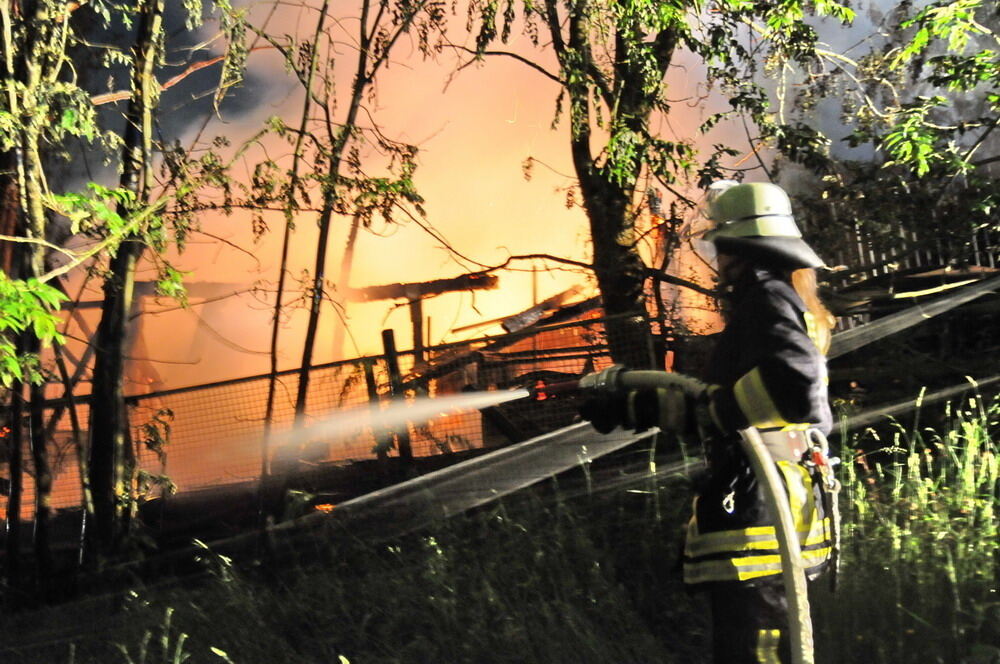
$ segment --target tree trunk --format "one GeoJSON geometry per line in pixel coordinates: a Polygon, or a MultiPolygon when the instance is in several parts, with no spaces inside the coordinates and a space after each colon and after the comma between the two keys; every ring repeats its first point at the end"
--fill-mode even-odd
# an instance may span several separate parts
{"type": "MultiPolygon", "coordinates": [[[[10,153],[0,156],[0,234],[11,236],[19,235],[19,227],[18,218],[20,206],[16,178],[6,175],[14,169],[13,159],[10,153]]],[[[4,274],[13,275],[14,256],[17,249],[17,244],[13,242],[1,242],[0,247],[0,269],[4,274]]]]}
{"type": "Polygon", "coordinates": [[[110,276],[105,280],[101,319],[96,336],[96,349],[90,408],[90,440],[89,479],[94,507],[94,524],[88,535],[93,553],[112,553],[121,534],[119,497],[123,495],[125,430],[128,425],[123,389],[124,347],[133,297],[135,263],[143,247],[136,241],[126,241],[111,262],[110,276]]]}
{"type": "MultiPolygon", "coordinates": [[[[595,75],[596,67],[588,67],[596,60],[591,50],[589,12],[585,2],[569,12],[565,42],[554,0],[547,0],[550,28],[563,72],[570,101],[571,137],[571,154],[589,221],[593,248],[593,267],[602,297],[605,315],[611,318],[605,325],[610,352],[614,361],[633,368],[649,368],[659,365],[653,358],[651,336],[646,314],[644,292],[644,266],[636,248],[631,200],[642,165],[638,159],[631,173],[612,173],[613,164],[598,165],[592,146],[592,111],[591,92],[585,77],[595,75]]],[[[643,103],[642,80],[632,80],[622,73],[628,66],[622,46],[616,43],[619,50],[615,70],[618,77],[613,86],[617,91],[610,126],[612,133],[620,123],[642,128],[648,125],[649,105],[643,103]]]]}
{"type": "MultiPolygon", "coordinates": [[[[572,154],[590,226],[593,249],[593,268],[602,297],[604,312],[609,319],[605,325],[610,353],[614,361],[632,368],[652,368],[661,366],[654,357],[652,340],[646,313],[644,288],[645,274],[644,265],[635,247],[632,217],[630,209],[630,189],[614,182],[596,168],[590,148],[590,130],[578,127],[571,140],[572,154]]],[[[581,103],[583,117],[588,117],[587,104],[584,99],[581,103]]]]}
{"type": "Polygon", "coordinates": [[[296,400],[294,425],[297,429],[304,424],[305,412],[312,360],[323,297],[326,257],[332,220],[335,193],[331,189],[324,196],[323,208],[319,222],[319,233],[312,285],[308,323],[299,372],[299,382],[296,400]]]}
{"type": "MultiPolygon", "coordinates": [[[[95,554],[113,554],[123,533],[121,500],[125,497],[125,473],[128,415],[123,393],[124,347],[128,331],[133,301],[136,264],[144,248],[141,238],[133,235],[123,241],[111,262],[109,275],[105,282],[101,319],[97,332],[91,403],[90,450],[90,484],[94,506],[94,529],[88,538],[91,542],[89,560],[96,563],[95,554]]],[[[148,0],[141,5],[141,15],[134,50],[135,59],[131,83],[132,95],[126,115],[126,129],[123,151],[123,170],[119,186],[137,193],[140,204],[146,199],[151,155],[149,151],[153,77],[163,13],[163,0],[148,0]]],[[[131,212],[121,206],[118,211],[124,218],[131,212]]]]}
{"type": "MultiPolygon", "coordinates": [[[[53,566],[50,536],[52,477],[44,425],[43,408],[45,397],[44,385],[32,385],[30,389],[29,439],[34,469],[35,491],[34,527],[32,541],[36,564],[38,586],[43,602],[50,598],[53,566]]],[[[32,352],[38,353],[40,345],[36,337],[31,337],[32,352]]]]}
{"type": "MultiPolygon", "coordinates": [[[[11,591],[7,602],[16,602],[18,588],[21,582],[20,561],[21,529],[20,518],[22,495],[22,437],[21,418],[24,410],[22,381],[15,380],[9,387],[9,407],[4,423],[7,429],[3,443],[6,448],[9,482],[6,509],[5,575],[7,587],[11,591]]],[[[13,150],[0,154],[0,234],[18,236],[23,234],[21,195],[17,172],[18,154],[13,150]]],[[[5,35],[0,63],[0,72],[5,82],[4,94],[9,96],[7,111],[13,112],[14,91],[12,82],[15,78],[14,43],[8,40],[13,35],[5,35]]],[[[0,269],[14,280],[21,276],[23,247],[13,242],[3,242],[0,246],[0,269]]],[[[3,4],[2,12],[5,26],[19,7],[11,0],[0,0],[3,4]]],[[[24,349],[23,334],[16,339],[16,352],[19,356],[24,349]]]]}
{"type": "Polygon", "coordinates": [[[628,200],[624,192],[614,184],[598,178],[592,178],[584,196],[589,219],[593,244],[593,265],[602,297],[604,312],[609,319],[605,325],[610,352],[614,361],[633,368],[653,368],[657,366],[653,356],[653,345],[646,312],[644,287],[645,277],[644,265],[632,242],[632,225],[629,221],[628,200]]]}
{"type": "MultiPolygon", "coordinates": [[[[329,3],[327,0],[320,8],[315,29],[307,74],[303,83],[305,92],[298,136],[293,153],[293,162],[291,170],[291,180],[285,212],[286,216],[279,271],[279,276],[273,316],[270,349],[270,374],[261,453],[261,481],[260,485],[261,507],[265,490],[265,483],[270,472],[270,439],[272,426],[278,367],[278,341],[280,325],[280,318],[287,272],[288,257],[293,226],[293,213],[297,207],[295,202],[299,183],[299,169],[302,158],[313,99],[313,82],[317,71],[319,52],[318,46],[325,24],[329,3]]],[[[308,385],[308,367],[300,378],[299,392],[296,402],[296,424],[300,419],[298,405],[301,401],[304,412],[305,392],[301,385],[302,377],[308,385]]],[[[313,316],[310,312],[310,323],[313,316]]]]}
{"type": "MultiPolygon", "coordinates": [[[[67,401],[74,446],[80,477],[81,501],[82,505],[79,537],[80,535],[77,564],[82,564],[85,552],[85,543],[87,526],[93,519],[93,503],[89,482],[88,457],[85,439],[82,433],[78,415],[77,406],[73,393],[73,382],[66,366],[61,347],[57,345],[54,349],[56,363],[64,388],[63,398],[67,401]]],[[[54,428],[59,416],[53,414],[51,423],[54,428]]],[[[46,436],[50,438],[51,434],[47,428],[46,436]]]]}
{"type": "MultiPolygon", "coordinates": [[[[12,601],[16,603],[21,582],[21,522],[20,518],[23,489],[23,473],[22,460],[23,439],[22,416],[24,411],[23,384],[19,381],[14,381],[10,388],[11,401],[7,424],[9,431],[7,440],[8,466],[10,477],[9,493],[7,503],[5,569],[7,587],[12,591],[12,601]]],[[[18,342],[19,355],[24,346],[23,342],[18,342]]]]}

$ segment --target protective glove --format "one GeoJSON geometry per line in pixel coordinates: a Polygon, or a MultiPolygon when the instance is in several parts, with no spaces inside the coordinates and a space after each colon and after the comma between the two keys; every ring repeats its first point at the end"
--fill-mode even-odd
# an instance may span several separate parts
{"type": "Polygon", "coordinates": [[[625,429],[641,432],[655,426],[664,431],[682,431],[688,426],[691,398],[676,386],[667,388],[626,390],[618,392],[589,392],[587,397],[578,408],[580,416],[591,423],[597,431],[605,434],[620,426],[625,429]]]}
{"type": "Polygon", "coordinates": [[[634,374],[620,365],[614,365],[599,372],[589,374],[580,379],[579,388],[586,398],[578,409],[582,418],[592,423],[599,432],[606,433],[618,426],[639,432],[657,425],[661,430],[705,436],[717,434],[721,429],[711,407],[711,394],[717,388],[685,374],[651,371],[642,371],[634,374]],[[651,386],[632,390],[624,386],[637,383],[651,386]]]}
{"type": "Polygon", "coordinates": [[[582,419],[589,421],[598,432],[604,434],[609,433],[617,427],[626,425],[627,417],[627,397],[623,394],[590,394],[578,407],[578,412],[582,419]]]}

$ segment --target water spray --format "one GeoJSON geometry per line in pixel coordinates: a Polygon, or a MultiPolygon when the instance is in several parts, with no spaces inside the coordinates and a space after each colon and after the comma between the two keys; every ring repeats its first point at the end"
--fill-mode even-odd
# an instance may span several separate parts
{"type": "MultiPolygon", "coordinates": [[[[437,417],[495,406],[511,401],[528,398],[537,401],[573,398],[588,394],[612,394],[634,389],[649,389],[675,387],[690,395],[701,394],[706,387],[704,383],[684,375],[652,370],[625,370],[617,365],[607,369],[575,379],[550,383],[539,381],[530,386],[511,390],[481,391],[431,398],[424,397],[408,401],[395,401],[381,410],[364,407],[341,411],[303,430],[286,434],[282,442],[301,444],[313,438],[354,435],[368,427],[395,430],[403,429],[408,423],[422,423],[437,417]]],[[[833,336],[829,358],[835,358],[945,312],[1000,288],[1000,276],[915,306],[833,336]]],[[[912,401],[863,414],[867,421],[873,421],[887,414],[897,413],[912,401]]]]}
{"type": "Polygon", "coordinates": [[[388,406],[380,410],[365,406],[338,411],[334,414],[303,429],[289,432],[277,437],[277,442],[294,445],[302,444],[318,438],[341,438],[355,435],[369,427],[381,430],[400,430],[409,423],[423,423],[434,418],[482,409],[531,396],[531,390],[519,388],[514,390],[472,392],[436,397],[420,397],[408,402],[400,401],[391,402],[388,406]]]}

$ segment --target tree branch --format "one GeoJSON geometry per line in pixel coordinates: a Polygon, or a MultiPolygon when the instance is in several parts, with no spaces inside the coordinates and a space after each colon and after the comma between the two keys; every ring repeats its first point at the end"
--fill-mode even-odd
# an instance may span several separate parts
{"type": "Polygon", "coordinates": [[[593,271],[593,266],[589,263],[574,260],[543,253],[537,253],[535,254],[526,254],[509,256],[504,262],[497,265],[487,267],[481,271],[471,274],[487,274],[498,270],[507,269],[510,264],[516,261],[531,260],[545,260],[561,264],[575,267],[590,271],[593,271]]]}
{"type": "MultiPolygon", "coordinates": [[[[509,256],[503,263],[489,267],[474,274],[486,274],[499,270],[506,269],[512,263],[516,261],[533,260],[545,260],[590,271],[594,270],[593,264],[543,253],[509,256]]],[[[715,290],[706,288],[695,283],[669,274],[655,268],[643,267],[645,278],[653,278],[666,283],[690,289],[701,294],[714,298],[719,298],[719,293],[715,290]]]]}
{"type": "Polygon", "coordinates": [[[712,298],[719,298],[719,292],[715,290],[703,287],[695,283],[669,274],[661,270],[650,267],[644,267],[644,275],[648,278],[652,278],[670,284],[689,289],[712,298]]]}
{"type": "Polygon", "coordinates": [[[77,257],[76,253],[39,238],[35,238],[29,237],[4,235],[0,234],[0,241],[6,241],[19,243],[39,245],[51,250],[56,251],[72,258],[77,257]]]}
{"type": "MultiPolygon", "coordinates": [[[[454,44],[447,44],[448,47],[457,50],[461,50],[474,55],[504,56],[509,57],[522,63],[534,69],[556,83],[562,84],[562,80],[556,75],[550,72],[540,65],[525,57],[513,52],[493,50],[485,51],[478,51],[465,46],[454,44]]],[[[474,59],[462,64],[458,69],[463,69],[476,60],[474,59]]]]}
{"type": "MultiPolygon", "coordinates": [[[[160,86],[161,90],[166,90],[178,84],[192,74],[202,69],[206,68],[224,61],[225,55],[190,64],[185,70],[169,79],[160,86]]],[[[126,100],[132,96],[132,92],[127,90],[112,92],[91,97],[91,103],[95,106],[126,100]]],[[[259,46],[249,49],[250,52],[277,49],[276,45],[259,46]]]]}
{"type": "Polygon", "coordinates": [[[195,231],[200,234],[227,245],[250,257],[256,262],[258,269],[260,268],[260,259],[251,251],[227,239],[215,234],[200,229],[195,231]]]}

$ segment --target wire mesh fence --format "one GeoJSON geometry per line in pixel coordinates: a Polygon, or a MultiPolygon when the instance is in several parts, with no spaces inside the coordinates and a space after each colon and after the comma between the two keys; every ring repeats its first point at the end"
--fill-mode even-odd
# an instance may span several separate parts
{"type": "MultiPolygon", "coordinates": [[[[594,308],[564,322],[500,337],[485,338],[427,349],[419,359],[411,351],[398,353],[399,378],[397,395],[392,395],[391,359],[382,354],[312,367],[301,435],[292,436],[299,371],[283,371],[274,376],[274,401],[270,435],[265,438],[265,415],[271,375],[263,375],[128,397],[131,442],[136,468],[145,478],[168,478],[179,493],[260,481],[266,459],[271,475],[377,459],[376,447],[392,441],[393,433],[407,437],[414,457],[427,457],[483,448],[494,448],[522,441],[569,424],[576,417],[573,405],[561,400],[534,401],[522,400],[469,412],[447,412],[423,422],[409,422],[403,430],[392,432],[358,419],[358,425],[333,432],[320,425],[332,415],[352,409],[381,409],[394,399],[407,401],[470,392],[505,390],[574,378],[611,365],[604,320],[594,308]],[[157,438],[167,439],[163,456],[151,450],[157,438]]],[[[77,427],[72,426],[70,405],[63,401],[48,401],[45,408],[53,475],[52,508],[73,510],[81,505],[80,440],[86,437],[90,406],[85,396],[74,404],[77,427]]],[[[28,466],[24,482],[21,517],[31,519],[35,490],[28,451],[23,455],[28,466]]],[[[164,489],[154,485],[148,495],[159,495],[164,489]]],[[[388,449],[388,456],[399,456],[399,449],[388,449]]],[[[648,335],[635,343],[649,344],[648,335]]]]}

